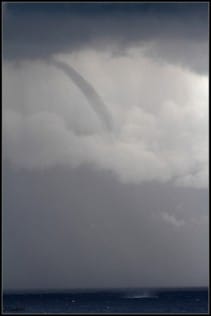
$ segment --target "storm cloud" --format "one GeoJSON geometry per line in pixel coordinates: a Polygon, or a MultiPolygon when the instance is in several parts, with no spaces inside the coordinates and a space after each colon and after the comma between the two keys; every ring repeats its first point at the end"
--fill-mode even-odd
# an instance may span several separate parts
{"type": "Polygon", "coordinates": [[[96,4],[58,3],[47,4],[5,3],[3,10],[3,185],[3,261],[4,290],[19,290],[147,286],[184,286],[207,285],[208,281],[208,89],[208,7],[207,3],[96,4]]]}
{"type": "Polygon", "coordinates": [[[85,4],[76,3],[70,4],[51,4],[51,10],[45,3],[38,7],[35,3],[17,5],[7,2],[3,22],[3,32],[4,40],[3,51],[5,59],[26,59],[47,58],[55,54],[76,52],[81,50],[94,48],[103,51],[110,51],[114,54],[121,55],[127,54],[128,47],[134,47],[141,46],[146,55],[150,55],[161,62],[172,62],[192,69],[203,74],[208,72],[208,5],[205,1],[201,3],[163,3],[157,4],[153,3],[121,3],[121,5],[113,3],[85,4]]]}
{"type": "Polygon", "coordinates": [[[7,63],[3,71],[5,77],[3,88],[4,107],[3,138],[5,145],[5,155],[9,161],[24,168],[41,168],[61,165],[79,166],[87,163],[98,169],[110,170],[116,174],[121,181],[138,183],[147,180],[172,181],[176,184],[203,187],[207,187],[208,181],[207,163],[208,159],[208,106],[208,81],[206,76],[202,76],[172,65],[163,66],[141,55],[138,51],[132,51],[128,57],[113,57],[107,54],[93,51],[83,51],[75,56],[69,55],[57,56],[67,64],[72,62],[78,71],[89,79],[90,84],[95,87],[96,91],[100,91],[106,107],[94,93],[95,100],[87,99],[68,77],[51,63],[46,63],[41,61],[23,62],[18,66],[12,63],[7,63]],[[108,132],[102,133],[102,122],[106,124],[109,134],[114,137],[107,137],[108,132]],[[113,129],[110,130],[110,116],[113,121],[113,129]]]}

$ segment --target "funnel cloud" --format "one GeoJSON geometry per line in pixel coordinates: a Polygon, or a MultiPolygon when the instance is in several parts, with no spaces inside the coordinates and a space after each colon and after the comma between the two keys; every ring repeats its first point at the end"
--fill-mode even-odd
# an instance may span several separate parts
{"type": "Polygon", "coordinates": [[[103,125],[108,131],[112,131],[112,120],[111,116],[101,98],[91,84],[85,79],[71,66],[61,61],[53,60],[52,63],[54,66],[62,70],[74,83],[80,90],[86,98],[90,105],[97,115],[103,125]]]}

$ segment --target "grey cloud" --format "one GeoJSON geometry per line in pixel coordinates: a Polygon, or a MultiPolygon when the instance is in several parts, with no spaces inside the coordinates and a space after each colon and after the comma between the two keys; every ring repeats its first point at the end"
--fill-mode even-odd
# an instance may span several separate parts
{"type": "Polygon", "coordinates": [[[204,221],[196,226],[194,222],[190,225],[185,224],[177,229],[172,229],[172,224],[162,220],[162,212],[171,213],[179,219],[185,218],[185,222],[191,222],[191,219],[199,222],[200,216],[208,214],[208,191],[185,188],[177,188],[168,184],[148,183],[137,185],[119,183],[114,176],[106,171],[96,171],[87,166],[75,169],[67,168],[56,168],[39,171],[26,171],[14,168],[4,161],[3,184],[4,204],[3,219],[4,235],[3,270],[4,278],[3,283],[4,289],[57,289],[132,286],[187,286],[206,285],[208,281],[208,222],[204,221]],[[182,209],[176,210],[178,205],[183,205],[182,209]]]}
{"type": "Polygon", "coordinates": [[[207,80],[206,76],[200,76],[176,67],[161,66],[136,53],[124,58],[111,58],[105,54],[84,51],[77,55],[62,57],[70,63],[74,63],[77,70],[88,78],[92,86],[96,87],[97,91],[102,91],[106,106],[99,102],[99,97],[95,98],[96,104],[95,109],[103,121],[109,120],[110,112],[113,119],[113,126],[109,133],[103,133],[99,122],[99,118],[89,105],[87,100],[65,75],[50,63],[38,62],[23,62],[19,68],[12,63],[5,64],[4,72],[5,80],[3,87],[4,110],[3,137],[5,157],[15,165],[26,168],[50,168],[56,165],[78,166],[88,162],[97,169],[104,169],[113,171],[121,181],[138,183],[146,180],[171,181],[178,185],[187,185],[197,187],[208,187],[207,166],[208,155],[207,140],[207,97],[207,80]],[[152,86],[155,91],[151,94],[152,86]],[[140,73],[136,69],[143,69],[140,73]],[[131,75],[125,77],[126,72],[131,75]]]}

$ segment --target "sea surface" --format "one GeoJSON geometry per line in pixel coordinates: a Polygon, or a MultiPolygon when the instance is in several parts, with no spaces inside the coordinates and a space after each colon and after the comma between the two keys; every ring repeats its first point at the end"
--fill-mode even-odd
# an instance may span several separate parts
{"type": "Polygon", "coordinates": [[[28,313],[168,313],[208,313],[208,288],[195,288],[171,289],[125,289],[77,291],[62,292],[58,293],[54,292],[48,293],[11,293],[3,294],[3,313],[17,313],[21,314],[28,313]]]}

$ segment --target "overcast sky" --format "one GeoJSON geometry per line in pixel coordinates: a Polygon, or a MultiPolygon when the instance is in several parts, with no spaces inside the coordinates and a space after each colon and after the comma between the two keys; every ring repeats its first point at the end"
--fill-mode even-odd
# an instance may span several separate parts
{"type": "Polygon", "coordinates": [[[3,251],[3,285],[5,290],[21,290],[148,286],[203,286],[208,284],[208,79],[208,3],[13,3],[4,2],[3,7],[3,251]]]}

